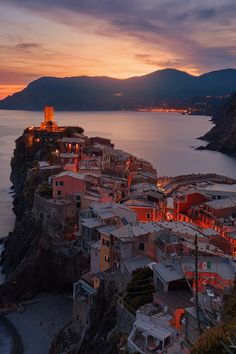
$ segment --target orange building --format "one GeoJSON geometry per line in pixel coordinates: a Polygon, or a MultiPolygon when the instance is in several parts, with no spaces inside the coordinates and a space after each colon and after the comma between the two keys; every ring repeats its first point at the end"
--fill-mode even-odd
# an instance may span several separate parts
{"type": "Polygon", "coordinates": [[[174,198],[174,220],[187,221],[189,220],[183,220],[184,216],[188,216],[190,212],[190,208],[194,206],[197,206],[207,201],[208,199],[205,195],[193,189],[194,190],[189,190],[179,193],[176,194],[174,198]]]}
{"type": "Polygon", "coordinates": [[[123,204],[135,212],[137,216],[137,220],[143,222],[156,221],[160,221],[164,219],[165,215],[165,203],[161,202],[158,204],[154,202],[148,200],[142,199],[130,199],[126,201],[123,204]]]}

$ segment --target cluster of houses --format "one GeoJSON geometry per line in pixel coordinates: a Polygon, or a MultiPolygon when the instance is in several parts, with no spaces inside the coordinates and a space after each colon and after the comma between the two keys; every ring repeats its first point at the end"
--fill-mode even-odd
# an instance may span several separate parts
{"type": "MultiPolygon", "coordinates": [[[[45,119],[40,129],[48,134],[60,132],[59,146],[55,153],[55,163],[39,162],[39,172],[46,175],[52,190],[51,198],[43,196],[36,192],[33,210],[35,217],[42,220],[43,225],[61,225],[62,237],[90,255],[90,268],[74,286],[75,312],[80,310],[81,296],[91,298],[97,291],[103,282],[112,281],[121,295],[126,293],[127,285],[132,279],[133,272],[149,267],[152,271],[152,280],[155,290],[152,297],[152,303],[143,306],[131,314],[132,320],[128,335],[128,347],[130,352],[149,353],[158,353],[189,352],[189,347],[183,337],[187,337],[190,343],[194,343],[199,334],[197,326],[200,312],[202,330],[216,324],[219,319],[223,294],[233,285],[236,268],[234,261],[236,254],[236,193],[203,189],[186,186],[167,196],[164,192],[157,187],[157,174],[155,168],[150,163],[116,148],[109,139],[98,137],[89,138],[82,133],[74,132],[67,137],[53,119],[53,111],[50,107],[45,109],[45,119]],[[196,290],[199,296],[199,304],[196,304],[196,290]]],[[[127,305],[123,302],[123,310],[130,311],[127,305]]]]}

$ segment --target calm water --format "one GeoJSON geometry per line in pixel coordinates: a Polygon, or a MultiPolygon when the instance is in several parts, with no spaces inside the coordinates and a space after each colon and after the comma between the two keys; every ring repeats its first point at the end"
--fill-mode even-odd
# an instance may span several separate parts
{"type": "MultiPolygon", "coordinates": [[[[212,125],[209,118],[200,116],[185,116],[173,113],[124,112],[57,112],[55,116],[57,123],[63,125],[79,125],[83,127],[87,135],[97,135],[111,138],[117,147],[123,149],[152,162],[157,169],[159,175],[167,175],[171,176],[188,173],[209,172],[222,173],[232,177],[236,177],[236,160],[223,154],[209,151],[197,151],[193,148],[203,144],[204,143],[196,139],[210,129],[212,125]]],[[[0,236],[6,235],[12,227],[14,221],[14,217],[11,211],[11,204],[12,200],[8,192],[10,185],[9,177],[10,171],[10,160],[13,152],[15,139],[20,135],[25,127],[32,125],[38,126],[43,119],[43,113],[39,112],[17,111],[2,111],[0,113],[0,164],[1,168],[0,187],[0,236]]]]}

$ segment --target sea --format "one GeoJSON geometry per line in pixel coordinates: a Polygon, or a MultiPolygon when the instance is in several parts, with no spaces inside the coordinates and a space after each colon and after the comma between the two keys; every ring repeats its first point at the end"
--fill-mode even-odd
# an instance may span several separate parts
{"type": "MultiPolygon", "coordinates": [[[[55,112],[55,119],[59,125],[74,125],[83,127],[87,136],[99,136],[109,138],[115,143],[116,148],[122,149],[151,162],[157,170],[158,176],[173,176],[182,174],[214,172],[236,178],[236,159],[218,152],[195,149],[201,145],[207,144],[197,138],[206,133],[213,125],[210,117],[202,116],[190,116],[177,113],[121,111],[123,112],[55,112]]],[[[16,138],[21,135],[26,126],[39,126],[43,118],[43,112],[17,111],[0,110],[0,237],[6,236],[13,228],[15,219],[12,210],[12,200],[10,176],[10,162],[13,154],[16,138]]]]}

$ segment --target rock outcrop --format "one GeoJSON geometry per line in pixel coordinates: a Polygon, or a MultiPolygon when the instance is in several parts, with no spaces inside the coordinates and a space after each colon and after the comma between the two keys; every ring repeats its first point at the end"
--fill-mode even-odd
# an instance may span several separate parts
{"type": "Polygon", "coordinates": [[[215,125],[208,133],[204,135],[201,139],[209,141],[209,142],[205,148],[207,149],[214,150],[229,154],[236,154],[236,94],[234,94],[228,99],[227,99],[223,105],[213,117],[213,121],[215,125]]]}
{"type": "Polygon", "coordinates": [[[50,350],[50,354],[60,354],[64,353],[77,354],[108,354],[112,353],[114,354],[119,352],[118,347],[120,338],[115,329],[116,323],[116,294],[113,286],[109,286],[107,287],[101,286],[98,291],[93,297],[91,306],[90,306],[88,314],[89,320],[88,325],[85,329],[83,336],[74,323],[70,323],[62,329],[62,330],[54,340],[50,350]]]}
{"type": "Polygon", "coordinates": [[[83,272],[87,270],[89,266],[89,258],[70,242],[66,241],[43,228],[40,222],[35,220],[32,213],[32,209],[34,194],[38,186],[42,182],[42,178],[36,169],[32,171],[35,160],[45,158],[56,146],[54,142],[37,144],[31,144],[28,135],[24,133],[16,142],[16,146],[11,164],[12,168],[11,179],[15,192],[14,207],[14,211],[16,215],[16,222],[14,230],[9,235],[5,244],[5,249],[2,255],[3,272],[5,272],[7,279],[5,283],[0,286],[0,305],[4,307],[30,298],[40,291],[58,291],[67,289],[72,287],[72,283],[78,280],[83,272]]]}

